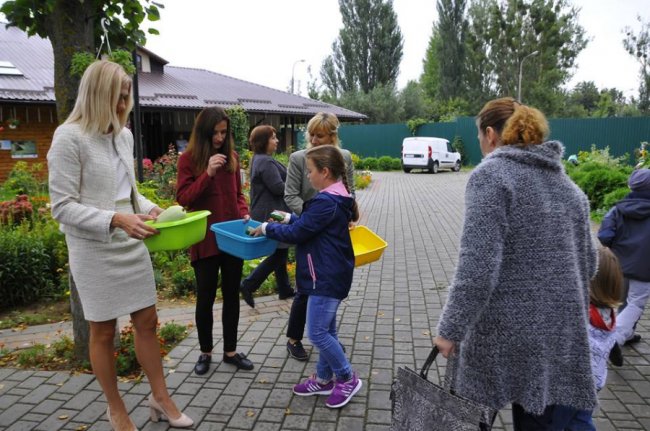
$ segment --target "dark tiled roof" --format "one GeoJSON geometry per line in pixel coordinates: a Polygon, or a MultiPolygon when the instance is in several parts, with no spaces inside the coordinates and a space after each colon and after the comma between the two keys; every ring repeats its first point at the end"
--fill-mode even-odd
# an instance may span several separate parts
{"type": "MultiPolygon", "coordinates": [[[[252,113],[312,115],[320,111],[332,112],[343,120],[358,120],[366,118],[365,115],[336,106],[206,70],[165,65],[163,73],[142,73],[138,75],[140,104],[144,107],[178,109],[200,109],[204,107],[218,105],[224,107],[240,105],[247,111],[252,113]]],[[[28,38],[26,33],[13,27],[5,28],[4,24],[0,22],[0,61],[10,61],[24,76],[0,76],[0,100],[11,101],[34,101],[55,102],[53,86],[54,65],[51,45],[48,40],[35,36],[28,38]]],[[[144,54],[150,55],[152,61],[165,62],[162,58],[148,50],[143,49],[144,54]]]]}

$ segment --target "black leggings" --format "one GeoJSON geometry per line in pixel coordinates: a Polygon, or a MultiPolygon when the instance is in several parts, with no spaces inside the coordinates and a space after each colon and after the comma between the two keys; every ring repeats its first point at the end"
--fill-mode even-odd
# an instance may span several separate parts
{"type": "Polygon", "coordinates": [[[223,337],[224,343],[224,352],[236,351],[237,343],[237,335],[240,309],[239,294],[239,285],[241,280],[243,265],[243,260],[225,253],[200,259],[192,263],[196,279],[196,308],[195,319],[201,351],[206,353],[211,352],[214,346],[213,341],[213,309],[219,278],[219,272],[221,272],[221,286],[223,299],[222,314],[223,337]]]}
{"type": "Polygon", "coordinates": [[[302,293],[296,289],[296,294],[295,294],[289,316],[287,332],[287,337],[298,341],[302,340],[306,323],[307,309],[307,303],[309,296],[302,293]]]}

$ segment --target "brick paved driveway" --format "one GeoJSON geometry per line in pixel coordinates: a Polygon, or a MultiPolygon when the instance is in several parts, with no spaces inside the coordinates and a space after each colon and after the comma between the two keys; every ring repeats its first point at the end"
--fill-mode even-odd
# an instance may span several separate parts
{"type": "MultiPolygon", "coordinates": [[[[353,402],[338,412],[324,407],[324,397],[295,397],[290,388],[314,369],[315,354],[307,364],[287,359],[284,334],[289,303],[268,297],[261,300],[254,311],[242,303],[240,350],[247,352],[257,368],[251,372],[233,372],[233,366],[217,363],[205,377],[194,376],[191,372],[199,348],[195,332],[170,354],[166,362],[167,382],[177,403],[196,420],[198,430],[246,429],[263,430],[387,430],[390,420],[389,390],[395,368],[404,365],[412,368],[421,363],[432,347],[431,332],[437,321],[455,265],[463,211],[463,196],[467,173],[442,172],[438,174],[375,173],[371,188],[358,193],[363,223],[385,238],[390,245],[381,261],[357,269],[350,297],[342,304],[340,316],[340,337],[365,385],[353,402]]],[[[0,429],[17,430],[109,430],[104,403],[97,383],[92,376],[0,369],[0,429]]],[[[625,367],[610,370],[608,387],[600,394],[602,409],[597,415],[598,430],[650,429],[650,345],[644,341],[633,348],[625,348],[625,367]]],[[[128,383],[119,383],[134,422],[141,430],[167,430],[167,423],[150,423],[146,403],[149,385],[128,383]]],[[[509,412],[503,411],[497,420],[496,429],[511,429],[509,412]]],[[[639,327],[645,341],[650,339],[647,312],[639,327]]],[[[220,327],[216,323],[215,334],[220,343],[220,327]]],[[[439,376],[433,369],[429,376],[437,380],[439,376]]],[[[215,352],[221,351],[223,345],[217,344],[215,352]]]]}

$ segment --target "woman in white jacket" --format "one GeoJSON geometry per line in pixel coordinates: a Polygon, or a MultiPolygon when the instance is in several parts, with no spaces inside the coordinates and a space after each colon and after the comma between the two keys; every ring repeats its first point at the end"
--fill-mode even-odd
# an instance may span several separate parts
{"type": "Polygon", "coordinates": [[[167,391],[156,333],[157,322],[155,285],[150,257],[142,240],[157,232],[144,221],[154,219],[162,210],[137,192],[133,166],[133,136],[125,126],[133,103],[131,79],[118,64],[106,61],[92,63],[83,75],[74,109],[64,124],[55,131],[51,148],[48,154],[49,186],[53,217],[59,222],[68,246],[70,270],[78,290],[84,314],[90,325],[90,358],[93,370],[107,400],[107,417],[114,430],[136,429],[118,392],[113,342],[117,317],[129,314],[135,329],[136,355],[149,380],[152,390],[149,400],[151,419],[156,422],[163,414],[174,427],[190,427],[194,422],[178,410],[167,391]]]}

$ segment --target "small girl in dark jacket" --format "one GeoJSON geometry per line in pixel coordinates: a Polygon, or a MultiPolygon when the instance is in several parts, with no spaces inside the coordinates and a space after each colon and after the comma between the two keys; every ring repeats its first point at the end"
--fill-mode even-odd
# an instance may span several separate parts
{"type": "Polygon", "coordinates": [[[337,337],[336,313],[341,301],[348,296],[351,287],[354,265],[354,255],[348,228],[350,221],[357,221],[359,217],[357,204],[350,195],[347,183],[345,162],[339,149],[329,144],[310,148],[306,154],[306,164],[310,183],[320,193],[305,203],[303,211],[299,217],[294,214],[284,213],[285,219],[280,223],[264,223],[256,229],[255,235],[264,234],[270,238],[287,243],[296,244],[296,276],[297,286],[301,293],[308,295],[307,316],[308,335],[312,343],[320,352],[315,374],[302,383],[294,386],[293,392],[299,396],[329,395],[325,406],[332,408],[340,408],[347,404],[363,385],[353,370],[337,337]]]}

